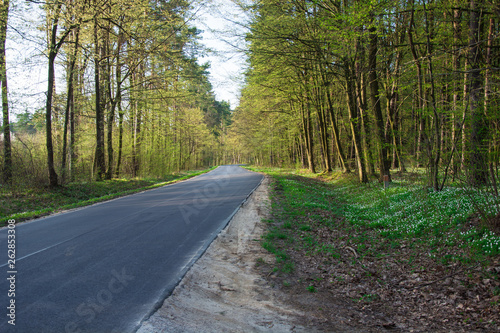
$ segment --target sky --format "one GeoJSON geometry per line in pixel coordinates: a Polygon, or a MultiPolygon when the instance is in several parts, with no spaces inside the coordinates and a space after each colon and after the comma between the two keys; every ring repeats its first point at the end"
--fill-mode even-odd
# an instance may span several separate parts
{"type": "Polygon", "coordinates": [[[13,114],[23,112],[27,110],[32,112],[44,105],[46,97],[47,83],[47,59],[43,54],[42,43],[39,39],[44,37],[39,29],[37,29],[38,22],[43,22],[41,15],[41,11],[34,10],[35,5],[27,1],[11,1],[11,6],[9,11],[6,50],[7,70],[9,97],[9,106],[10,110],[13,114]]]}
{"type": "Polygon", "coordinates": [[[199,64],[207,62],[211,63],[210,74],[210,80],[213,86],[216,97],[219,100],[229,101],[232,108],[236,107],[239,102],[240,91],[244,80],[244,73],[246,62],[246,58],[244,52],[244,36],[246,32],[244,25],[248,20],[246,14],[231,0],[219,0],[205,1],[201,0],[201,4],[197,6],[196,17],[194,25],[203,31],[200,43],[210,50],[207,55],[199,58],[199,64]]]}
{"type": "MultiPolygon", "coordinates": [[[[188,23],[203,31],[199,43],[206,48],[203,56],[198,56],[200,64],[210,62],[209,77],[217,100],[229,101],[232,109],[238,105],[240,92],[244,77],[245,57],[241,51],[243,47],[245,30],[235,22],[240,21],[244,22],[246,18],[245,14],[230,0],[194,0],[193,7],[193,20],[188,23]]],[[[9,98],[11,114],[14,115],[28,110],[32,112],[44,106],[47,86],[47,58],[43,54],[43,33],[37,27],[39,22],[43,21],[43,12],[35,9],[36,5],[26,1],[11,1],[11,9],[9,15],[9,23],[7,49],[7,62],[9,85],[9,98]]],[[[57,88],[64,85],[64,72],[59,70],[57,88]]]]}

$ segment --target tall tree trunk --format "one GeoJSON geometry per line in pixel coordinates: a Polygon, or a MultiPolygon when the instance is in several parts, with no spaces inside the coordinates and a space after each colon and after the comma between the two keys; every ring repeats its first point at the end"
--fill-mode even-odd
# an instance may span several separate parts
{"type": "Polygon", "coordinates": [[[305,106],[303,101],[302,104],[302,124],[304,135],[305,147],[309,171],[313,173],[316,173],[315,167],[313,147],[312,126],[310,111],[310,106],[308,102],[305,106]]]}
{"type": "Polygon", "coordinates": [[[371,126],[368,119],[367,100],[367,83],[366,76],[364,72],[365,66],[365,48],[358,38],[356,45],[356,57],[355,64],[356,86],[356,99],[359,110],[360,118],[361,144],[364,155],[365,169],[367,171],[367,175],[372,175],[375,173],[374,164],[374,160],[372,157],[372,151],[370,141],[371,126]]]}
{"type": "Polygon", "coordinates": [[[479,28],[480,14],[482,7],[482,0],[479,1],[471,0],[470,5],[471,12],[470,17],[469,55],[470,71],[470,81],[471,83],[469,108],[471,115],[471,122],[470,145],[471,152],[469,162],[470,173],[469,180],[472,185],[477,186],[487,184],[488,178],[487,158],[488,126],[484,112],[484,105],[481,101],[482,96],[481,92],[482,86],[481,63],[480,56],[480,30],[479,28]]]}
{"type": "Polygon", "coordinates": [[[423,5],[425,20],[426,40],[427,50],[427,58],[430,81],[430,100],[432,108],[434,123],[434,140],[433,138],[434,144],[428,141],[429,160],[431,175],[431,179],[432,185],[437,192],[440,189],[438,180],[439,162],[441,158],[441,131],[440,133],[441,125],[441,115],[437,113],[435,82],[433,74],[432,52],[431,39],[431,30],[426,6],[424,0],[423,5]]]}
{"type": "Polygon", "coordinates": [[[328,108],[330,115],[330,119],[335,146],[337,150],[338,155],[341,167],[343,172],[346,173],[350,172],[348,165],[345,160],[345,156],[340,139],[340,135],[334,110],[329,90],[326,93],[327,96],[328,108]]]}
{"type": "Polygon", "coordinates": [[[106,172],[105,161],[104,132],[104,122],[105,94],[102,90],[103,86],[101,80],[102,63],[105,60],[102,56],[102,49],[101,42],[99,38],[99,31],[98,20],[96,16],[94,19],[94,67],[95,97],[95,114],[96,134],[95,169],[97,181],[103,180],[106,172]]]}
{"type": "Polygon", "coordinates": [[[416,46],[413,39],[413,34],[412,32],[414,24],[414,0],[413,0],[411,4],[412,10],[411,8],[410,21],[408,31],[408,38],[410,46],[410,50],[417,69],[418,89],[418,97],[417,110],[416,112],[418,124],[417,147],[416,152],[417,166],[421,166],[421,154],[424,141],[425,129],[425,118],[423,113],[425,100],[424,96],[423,83],[423,75],[421,61],[419,56],[417,52],[416,46]]]}
{"type": "MultiPolygon", "coordinates": [[[[318,122],[322,152],[322,154],[325,166],[325,172],[330,172],[332,171],[330,155],[330,150],[328,142],[328,136],[327,121],[326,116],[324,95],[322,94],[322,90],[317,86],[314,90],[316,105],[317,112],[318,116],[318,122]]],[[[317,81],[316,84],[320,84],[317,81]]]]}
{"type": "Polygon", "coordinates": [[[113,127],[115,114],[116,104],[116,96],[113,97],[112,95],[111,60],[110,59],[111,55],[110,44],[111,46],[110,35],[110,30],[111,28],[109,24],[107,27],[105,42],[105,55],[106,59],[105,66],[106,70],[105,71],[106,75],[105,80],[107,95],[110,105],[107,117],[107,146],[108,160],[106,174],[106,179],[108,180],[112,179],[114,162],[113,159],[114,155],[113,148],[113,127]]]}
{"type": "MultiPolygon", "coordinates": [[[[493,46],[495,19],[490,17],[489,22],[486,55],[485,61],[486,71],[485,69],[484,90],[484,109],[487,116],[491,114],[490,108],[492,109],[490,105],[491,89],[490,82],[492,74],[492,52],[493,46]]],[[[491,142],[489,148],[490,157],[489,168],[491,172],[490,175],[497,195],[498,197],[498,191],[496,181],[496,172],[493,171],[497,169],[491,160],[498,161],[498,151],[493,142],[491,142]]],[[[495,127],[498,128],[498,123],[499,122],[495,121],[495,127]]]]}
{"type": "MultiPolygon", "coordinates": [[[[462,115],[463,119],[467,119],[467,113],[470,106],[470,91],[471,87],[470,80],[470,73],[468,73],[469,65],[470,62],[467,56],[464,63],[465,73],[463,79],[463,96],[462,109],[463,107],[462,115]]],[[[466,132],[466,123],[464,122],[461,133],[462,135],[461,139],[462,143],[461,160],[460,169],[463,171],[467,171],[466,162],[467,151],[469,147],[467,142],[469,133],[466,132]]]]}
{"type": "Polygon", "coordinates": [[[390,181],[390,162],[388,158],[388,148],[391,143],[386,141],[386,137],[384,133],[384,122],[381,109],[380,100],[380,96],[376,64],[377,66],[377,57],[376,57],[378,46],[378,37],[374,28],[370,28],[370,44],[368,61],[369,65],[370,98],[374,112],[377,135],[380,147],[379,148],[379,153],[380,181],[384,181],[384,175],[388,175],[390,181]]]}
{"type": "Polygon", "coordinates": [[[74,107],[74,76],[78,51],[79,37],[79,29],[73,30],[73,37],[74,47],[72,55],[70,57],[67,72],[67,99],[66,103],[64,123],[63,138],[62,160],[61,164],[62,174],[61,176],[63,184],[66,179],[66,172],[67,150],[67,141],[68,129],[72,112],[74,112],[71,107],[74,107]]]}
{"type": "Polygon", "coordinates": [[[493,53],[492,55],[493,45],[494,33],[495,19],[490,17],[489,22],[487,44],[485,63],[486,66],[484,82],[484,104],[485,114],[488,115],[490,111],[488,110],[490,102],[491,89],[492,63],[493,53]]]}
{"type": "Polygon", "coordinates": [[[55,79],[55,60],[59,49],[62,44],[62,39],[58,44],[56,41],[59,17],[62,8],[62,4],[58,4],[55,10],[54,15],[49,33],[49,44],[48,67],[48,82],[46,106],[46,138],[47,158],[47,162],[49,177],[49,186],[54,187],[58,186],[58,176],[55,170],[54,161],[54,156],[52,134],[52,106],[54,89],[55,79]]]}
{"type": "MultiPolygon", "coordinates": [[[[132,167],[133,177],[139,176],[140,166],[141,136],[140,138],[141,128],[141,113],[139,101],[140,97],[138,93],[141,87],[143,69],[142,65],[138,67],[138,73],[134,73],[132,76],[132,89],[136,91],[131,93],[132,99],[131,97],[132,115],[132,123],[133,127],[132,132],[132,167]]],[[[179,131],[179,127],[177,113],[177,106],[174,104],[174,125],[175,131],[179,131]]],[[[180,149],[179,149],[176,162],[175,160],[177,171],[180,171],[180,162],[181,158],[180,149]]],[[[178,137],[174,139],[175,144],[180,146],[180,134],[177,133],[178,137]]]]}
{"type": "Polygon", "coordinates": [[[123,123],[124,113],[122,109],[122,95],[121,88],[122,80],[121,73],[122,67],[120,53],[121,48],[125,41],[121,32],[118,37],[117,54],[116,76],[116,80],[117,84],[115,101],[118,109],[118,154],[117,158],[116,171],[115,170],[116,177],[119,177],[122,157],[123,139],[123,123]]]}
{"type": "Polygon", "coordinates": [[[370,136],[371,132],[371,125],[369,120],[368,113],[366,93],[366,76],[364,73],[360,73],[360,78],[359,85],[357,88],[358,104],[360,116],[361,124],[360,122],[361,136],[361,145],[363,150],[365,163],[365,168],[367,172],[367,175],[374,175],[375,173],[374,160],[373,156],[371,140],[370,136]]]}
{"type": "Polygon", "coordinates": [[[347,65],[345,70],[346,72],[346,91],[348,104],[350,125],[353,137],[353,141],[355,152],[359,179],[362,184],[368,182],[368,179],[365,168],[364,156],[361,145],[361,136],[359,132],[359,124],[360,120],[356,102],[355,89],[354,74],[351,68],[347,65]]]}
{"type": "Polygon", "coordinates": [[[9,5],[9,0],[3,0],[0,10],[0,79],[2,94],[3,127],[4,141],[4,157],[3,178],[3,182],[11,185],[13,176],[12,177],[13,170],[12,168],[11,135],[9,117],[8,92],[7,78],[6,57],[6,41],[9,5]]]}
{"type": "MultiPolygon", "coordinates": [[[[462,127],[458,127],[460,117],[458,117],[458,106],[460,97],[459,92],[459,86],[460,88],[459,80],[459,76],[458,72],[460,67],[461,58],[459,50],[459,46],[461,31],[461,26],[460,22],[462,14],[461,9],[453,9],[453,20],[452,24],[453,30],[453,41],[454,39],[453,48],[452,62],[453,74],[453,83],[452,106],[452,132],[451,141],[452,143],[456,142],[456,139],[460,134],[462,127]]],[[[451,163],[452,171],[454,175],[458,172],[458,161],[455,153],[452,157],[451,163]]]]}

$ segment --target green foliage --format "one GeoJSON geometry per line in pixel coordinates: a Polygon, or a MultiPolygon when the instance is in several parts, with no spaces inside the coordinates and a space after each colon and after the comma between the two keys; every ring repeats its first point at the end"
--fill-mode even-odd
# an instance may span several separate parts
{"type": "Polygon", "coordinates": [[[316,292],[317,291],[315,287],[313,286],[315,285],[308,285],[310,286],[306,287],[306,290],[312,293],[316,292]]]}
{"type": "MultiPolygon", "coordinates": [[[[456,187],[449,187],[439,192],[417,185],[410,185],[395,180],[391,187],[385,190],[380,183],[358,184],[348,177],[329,182],[308,180],[294,176],[295,172],[270,168],[250,168],[272,175],[275,182],[271,196],[280,195],[280,206],[273,206],[274,220],[281,223],[274,223],[270,233],[269,242],[274,248],[274,254],[278,251],[278,243],[285,249],[291,245],[278,241],[277,235],[281,233],[287,235],[287,239],[296,239],[299,246],[310,251],[328,253],[334,258],[339,258],[338,250],[314,237],[313,228],[333,226],[336,221],[331,220],[331,216],[343,217],[348,224],[344,228],[352,228],[350,242],[359,254],[376,256],[380,253],[370,253],[371,244],[385,243],[392,249],[398,249],[403,241],[407,244],[420,244],[429,248],[429,253],[445,253],[436,259],[444,262],[480,260],[485,256],[500,256],[500,237],[481,224],[471,225],[470,221],[475,216],[479,205],[485,209],[483,213],[489,216],[497,216],[500,211],[497,198],[490,193],[482,191],[456,187]],[[447,248],[459,248],[471,257],[466,257],[462,254],[451,255],[446,253],[447,248]],[[359,230],[373,230],[369,234],[359,230]],[[296,238],[293,234],[301,235],[296,238]]],[[[302,174],[306,176],[317,177],[316,175],[302,174]]]]}
{"type": "MultiPolygon", "coordinates": [[[[191,25],[192,4],[183,0],[160,2],[121,0],[107,3],[79,1],[67,2],[57,0],[49,3],[32,4],[29,13],[38,13],[33,18],[41,31],[47,31],[47,49],[64,70],[66,84],[55,90],[50,110],[27,108],[11,126],[16,138],[12,143],[14,172],[13,187],[42,187],[46,185],[47,166],[53,154],[53,168],[59,181],[60,186],[72,181],[86,181],[102,178],[105,170],[107,179],[114,177],[159,177],[183,170],[204,168],[220,163],[225,149],[225,136],[231,120],[230,103],[216,100],[208,76],[209,65],[198,64],[200,30],[191,25]],[[51,114],[52,153],[46,146],[46,114],[51,114]]],[[[19,24],[15,27],[21,36],[30,34],[19,24]]],[[[26,13],[14,12],[21,17],[26,13]]]]}
{"type": "Polygon", "coordinates": [[[31,114],[28,110],[23,113],[17,114],[17,121],[11,124],[11,130],[13,133],[17,133],[34,134],[38,132],[42,131],[45,125],[45,120],[41,110],[36,110],[35,114],[31,114]]]}
{"type": "Polygon", "coordinates": [[[498,72],[491,66],[495,61],[494,51],[499,45],[495,13],[499,12],[497,2],[474,2],[481,12],[478,32],[471,31],[473,16],[468,1],[353,1],[349,2],[264,0],[250,3],[249,14],[252,19],[247,37],[249,65],[240,105],[235,114],[229,135],[234,156],[252,165],[322,169],[327,173],[334,167],[342,172],[357,170],[361,181],[365,181],[362,168],[371,176],[381,170],[387,174],[423,166],[429,169],[428,183],[439,191],[446,182],[467,175],[468,181],[476,185],[493,184],[498,175],[499,136],[498,93],[500,88],[498,72]],[[471,94],[471,66],[475,66],[477,93],[471,94]],[[392,170],[380,167],[382,162],[392,162],[392,170]]]}

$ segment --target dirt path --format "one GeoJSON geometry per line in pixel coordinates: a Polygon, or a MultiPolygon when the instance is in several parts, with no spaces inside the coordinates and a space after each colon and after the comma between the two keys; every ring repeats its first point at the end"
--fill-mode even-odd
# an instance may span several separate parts
{"type": "Polygon", "coordinates": [[[264,229],[262,219],[268,215],[268,187],[269,181],[267,177],[212,244],[204,255],[197,261],[171,295],[157,312],[141,325],[137,333],[181,332],[317,332],[316,328],[300,326],[308,322],[303,313],[289,305],[283,303],[280,299],[285,299],[279,290],[273,288],[264,278],[255,267],[264,260],[269,263],[276,259],[260,246],[260,237],[264,229]]]}

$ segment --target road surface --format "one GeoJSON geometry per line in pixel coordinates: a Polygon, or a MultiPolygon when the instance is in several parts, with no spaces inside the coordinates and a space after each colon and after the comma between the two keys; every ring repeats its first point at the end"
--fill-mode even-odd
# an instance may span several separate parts
{"type": "Polygon", "coordinates": [[[63,213],[15,226],[16,261],[13,270],[8,264],[8,228],[0,229],[0,271],[4,277],[0,282],[0,332],[134,332],[142,320],[149,316],[172,290],[192,264],[205,250],[246,198],[261,180],[262,176],[236,166],[222,166],[209,173],[178,183],[84,208],[63,213]]]}

